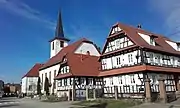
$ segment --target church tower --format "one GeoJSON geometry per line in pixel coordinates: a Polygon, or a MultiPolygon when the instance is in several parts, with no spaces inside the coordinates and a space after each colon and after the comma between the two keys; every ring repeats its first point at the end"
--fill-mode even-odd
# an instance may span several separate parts
{"type": "Polygon", "coordinates": [[[58,19],[55,33],[55,37],[49,41],[50,43],[50,58],[51,58],[57,54],[62,48],[67,46],[69,41],[71,41],[69,39],[65,38],[63,28],[61,14],[60,10],[58,14],[58,19]]]}

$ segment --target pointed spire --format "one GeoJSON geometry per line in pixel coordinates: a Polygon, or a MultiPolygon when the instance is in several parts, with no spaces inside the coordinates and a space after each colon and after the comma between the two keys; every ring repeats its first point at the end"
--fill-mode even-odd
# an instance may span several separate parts
{"type": "Polygon", "coordinates": [[[55,33],[55,37],[59,37],[64,38],[64,34],[62,22],[61,14],[61,10],[59,10],[58,17],[58,19],[55,33]]]}

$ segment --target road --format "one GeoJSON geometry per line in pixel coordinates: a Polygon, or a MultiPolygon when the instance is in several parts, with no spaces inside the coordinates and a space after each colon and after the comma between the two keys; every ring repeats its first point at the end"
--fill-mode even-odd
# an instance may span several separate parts
{"type": "Polygon", "coordinates": [[[50,103],[42,102],[38,100],[23,98],[24,99],[12,98],[3,98],[1,99],[0,100],[0,108],[68,108],[72,107],[72,102],[60,102],[50,103]]]}
{"type": "MultiPolygon", "coordinates": [[[[32,99],[22,98],[24,99],[10,98],[4,98],[0,99],[0,108],[68,108],[72,107],[72,102],[58,102],[52,103],[42,102],[38,100],[32,99]]],[[[178,100],[172,103],[163,104],[159,103],[145,103],[141,105],[132,107],[133,108],[180,108],[180,99],[178,99],[178,100]]]]}

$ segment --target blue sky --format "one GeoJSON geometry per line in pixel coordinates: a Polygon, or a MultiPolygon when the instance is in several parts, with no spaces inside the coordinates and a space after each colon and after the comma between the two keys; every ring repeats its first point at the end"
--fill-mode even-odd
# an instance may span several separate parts
{"type": "Polygon", "coordinates": [[[85,37],[95,42],[98,46],[102,47],[104,43],[109,31],[111,26],[117,22],[122,22],[131,25],[135,26],[140,23],[144,29],[157,33],[165,35],[177,41],[180,39],[178,34],[180,21],[179,19],[180,17],[180,1],[176,0],[136,0],[136,3],[132,0],[111,0],[107,2],[103,0],[37,0],[0,0],[0,52],[0,78],[7,82],[20,82],[21,77],[37,62],[45,62],[49,57],[49,45],[48,41],[54,37],[54,31],[56,24],[58,10],[61,8],[62,12],[62,16],[65,34],[65,36],[69,38],[74,41],[82,37],[85,37]]]}

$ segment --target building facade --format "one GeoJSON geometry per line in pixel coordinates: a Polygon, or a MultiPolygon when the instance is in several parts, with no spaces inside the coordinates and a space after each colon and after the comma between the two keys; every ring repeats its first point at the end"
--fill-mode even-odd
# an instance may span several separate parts
{"type": "Polygon", "coordinates": [[[38,63],[34,65],[27,74],[22,77],[21,82],[21,92],[24,94],[28,95],[32,94],[36,94],[37,92],[37,85],[39,74],[39,70],[43,65],[44,64],[40,64],[38,63]]]}
{"type": "MultiPolygon", "coordinates": [[[[101,71],[99,75],[101,78],[103,76],[104,86],[110,87],[119,86],[119,92],[128,93],[130,97],[135,95],[130,93],[138,92],[136,93],[144,92],[144,83],[146,78],[150,78],[151,82],[152,91],[159,91],[156,88],[156,84],[158,87],[158,79],[164,77],[166,86],[166,91],[177,91],[179,84],[179,77],[178,79],[180,68],[180,60],[179,43],[172,41],[169,39],[160,35],[152,33],[146,31],[141,28],[137,28],[123,24],[119,23],[113,26],[107,39],[104,47],[102,53],[100,60],[101,62],[101,71]]],[[[115,89],[106,89],[105,87],[104,92],[113,93],[115,89]]]]}

